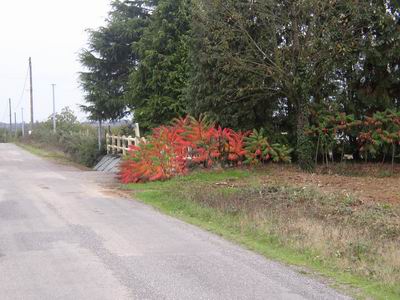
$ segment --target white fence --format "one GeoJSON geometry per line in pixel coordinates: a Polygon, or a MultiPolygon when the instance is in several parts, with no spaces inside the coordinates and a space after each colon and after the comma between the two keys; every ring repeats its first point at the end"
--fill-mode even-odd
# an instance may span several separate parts
{"type": "Polygon", "coordinates": [[[131,146],[134,145],[139,145],[141,141],[140,135],[139,124],[135,124],[135,137],[129,136],[119,136],[107,134],[106,136],[107,154],[112,154],[117,155],[121,154],[125,155],[128,151],[131,146]]]}

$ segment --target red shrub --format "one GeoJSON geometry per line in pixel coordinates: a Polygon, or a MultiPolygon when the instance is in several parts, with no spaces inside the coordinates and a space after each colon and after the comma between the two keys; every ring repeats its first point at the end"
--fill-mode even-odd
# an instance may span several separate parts
{"type": "Polygon", "coordinates": [[[185,126],[186,131],[183,135],[185,140],[189,143],[191,149],[190,153],[192,161],[196,163],[202,164],[206,167],[211,167],[215,159],[219,158],[220,154],[218,150],[218,142],[217,135],[214,124],[207,121],[205,117],[200,117],[198,121],[194,117],[189,117],[186,127],[185,126]]]}
{"type": "Polygon", "coordinates": [[[244,139],[247,135],[247,133],[237,132],[231,129],[227,128],[222,129],[220,126],[216,131],[216,138],[218,142],[219,156],[221,161],[228,163],[228,162],[236,164],[240,163],[246,152],[244,148],[244,139]]]}
{"type": "Polygon", "coordinates": [[[216,162],[223,164],[234,165],[238,165],[244,160],[246,155],[245,144],[245,139],[249,134],[235,131],[228,128],[215,127],[214,123],[209,122],[203,117],[197,120],[191,117],[185,117],[187,118],[175,119],[171,126],[164,126],[154,129],[152,135],[138,147],[132,147],[121,166],[121,181],[124,183],[133,183],[167,179],[179,175],[187,173],[190,165],[197,164],[207,168],[212,166],[216,162]]]}
{"type": "Polygon", "coordinates": [[[187,171],[188,143],[182,139],[181,129],[175,127],[158,127],[149,138],[138,147],[132,147],[127,157],[121,165],[121,181],[124,183],[134,183],[168,179],[176,175],[185,174],[187,171]]]}

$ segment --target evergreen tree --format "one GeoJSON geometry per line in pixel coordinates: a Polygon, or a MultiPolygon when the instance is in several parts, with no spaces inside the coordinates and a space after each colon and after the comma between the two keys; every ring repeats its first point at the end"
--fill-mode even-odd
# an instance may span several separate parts
{"type": "Polygon", "coordinates": [[[138,56],[137,52],[132,50],[133,43],[139,41],[143,33],[144,28],[148,25],[152,2],[148,1],[117,1],[112,1],[112,9],[107,20],[106,26],[100,28],[96,30],[89,30],[89,37],[88,48],[83,50],[80,54],[80,61],[85,69],[80,75],[80,79],[81,85],[85,93],[85,97],[87,104],[82,106],[83,110],[89,113],[91,119],[100,121],[105,120],[117,120],[123,117],[127,113],[125,97],[129,75],[132,69],[136,67],[138,63],[138,56]]]}
{"type": "Polygon", "coordinates": [[[140,62],[137,69],[132,72],[129,84],[130,88],[129,99],[129,104],[134,112],[135,121],[139,122],[142,128],[148,129],[168,122],[177,117],[186,113],[186,107],[184,93],[187,84],[188,72],[188,40],[191,16],[190,15],[190,0],[160,0],[151,17],[151,22],[140,41],[134,44],[133,49],[138,53],[140,62]]]}
{"type": "MultiPolygon", "coordinates": [[[[272,117],[279,104],[279,91],[276,85],[259,70],[250,64],[242,63],[252,61],[257,54],[252,48],[248,47],[247,37],[238,31],[224,7],[212,1],[197,1],[195,4],[190,47],[190,82],[187,93],[188,103],[188,110],[196,116],[206,112],[215,120],[222,125],[244,130],[262,127],[273,127],[272,117]]],[[[250,18],[253,11],[246,9],[247,3],[240,1],[236,1],[233,6],[242,12],[245,18],[250,18]]],[[[258,39],[263,35],[262,28],[253,27],[250,32],[253,38],[258,39]]]]}
{"type": "Polygon", "coordinates": [[[387,108],[400,109],[400,12],[397,0],[333,1],[310,0],[300,1],[268,0],[257,1],[251,0],[128,0],[114,1],[105,27],[90,31],[89,47],[79,56],[86,70],[81,75],[81,82],[86,94],[87,105],[83,107],[94,120],[115,120],[125,115],[128,106],[134,113],[134,117],[145,130],[167,123],[173,118],[188,113],[198,115],[206,113],[223,126],[244,130],[263,127],[277,140],[283,130],[289,132],[288,139],[296,144],[298,161],[305,170],[313,167],[312,154],[315,149],[306,133],[310,117],[310,108],[325,107],[330,111],[334,108],[361,118],[387,108]]]}

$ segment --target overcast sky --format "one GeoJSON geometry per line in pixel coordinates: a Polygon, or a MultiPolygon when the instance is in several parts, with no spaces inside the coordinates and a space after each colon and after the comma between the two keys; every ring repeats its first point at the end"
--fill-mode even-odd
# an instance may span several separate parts
{"type": "Polygon", "coordinates": [[[80,121],[85,118],[83,113],[79,109],[78,104],[83,103],[83,95],[78,83],[78,72],[82,69],[76,57],[78,53],[86,44],[87,38],[86,28],[96,28],[103,25],[109,9],[110,0],[8,0],[1,0],[0,6],[0,122],[8,122],[8,98],[12,98],[13,108],[17,113],[18,122],[21,117],[21,107],[24,108],[25,121],[29,121],[29,80],[23,92],[24,83],[28,68],[28,59],[31,55],[33,62],[34,90],[34,120],[45,120],[52,112],[52,99],[51,84],[56,83],[56,105],[57,111],[66,106],[70,107],[78,114],[80,121]]]}

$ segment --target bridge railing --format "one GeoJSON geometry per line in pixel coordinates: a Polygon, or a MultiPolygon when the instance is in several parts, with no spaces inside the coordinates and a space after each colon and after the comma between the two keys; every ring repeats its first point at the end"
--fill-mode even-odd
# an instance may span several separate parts
{"type": "Polygon", "coordinates": [[[107,132],[106,138],[107,154],[120,155],[125,155],[129,150],[132,145],[138,146],[140,144],[141,140],[139,126],[138,124],[135,124],[135,135],[134,137],[130,136],[124,136],[126,135],[121,136],[109,134],[107,132]]]}

